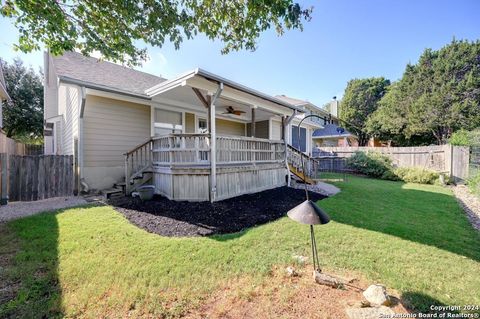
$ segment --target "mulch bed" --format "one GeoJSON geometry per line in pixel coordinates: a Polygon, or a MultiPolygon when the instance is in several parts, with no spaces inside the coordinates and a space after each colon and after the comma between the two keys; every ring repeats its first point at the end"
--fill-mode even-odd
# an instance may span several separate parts
{"type": "MultiPolygon", "coordinates": [[[[155,196],[153,200],[144,202],[137,198],[124,197],[110,200],[109,202],[115,209],[121,213],[133,224],[149,232],[164,236],[177,237],[205,236],[217,234],[224,234],[238,232],[247,228],[267,223],[285,216],[287,211],[305,200],[305,190],[282,187],[253,194],[249,194],[213,203],[207,202],[181,202],[173,201],[161,196],[155,196]]],[[[314,201],[320,200],[327,197],[317,193],[309,192],[310,199],[314,201]]]]}

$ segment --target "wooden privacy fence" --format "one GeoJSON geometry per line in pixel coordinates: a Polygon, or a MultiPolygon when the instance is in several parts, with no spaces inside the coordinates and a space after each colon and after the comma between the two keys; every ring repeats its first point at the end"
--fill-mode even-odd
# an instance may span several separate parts
{"type": "Polygon", "coordinates": [[[13,139],[9,138],[0,130],[0,153],[5,153],[11,155],[39,155],[43,154],[43,145],[37,145],[25,144],[18,142],[13,139]]]}
{"type": "MultiPolygon", "coordinates": [[[[448,145],[436,145],[432,146],[410,147],[321,147],[316,149],[313,153],[313,157],[320,158],[332,157],[333,158],[346,158],[351,157],[356,151],[369,152],[377,152],[389,156],[396,167],[421,167],[439,172],[447,173],[453,178],[455,182],[462,182],[468,178],[469,148],[465,147],[448,145]]],[[[345,166],[340,160],[336,165],[339,169],[345,166]]],[[[328,159],[324,161],[328,164],[328,159]]]]}
{"type": "Polygon", "coordinates": [[[8,193],[8,201],[32,201],[61,196],[69,196],[74,194],[74,166],[73,156],[69,155],[52,155],[24,156],[0,154],[1,165],[2,169],[1,174],[1,186],[0,192],[4,199],[8,193]]]}

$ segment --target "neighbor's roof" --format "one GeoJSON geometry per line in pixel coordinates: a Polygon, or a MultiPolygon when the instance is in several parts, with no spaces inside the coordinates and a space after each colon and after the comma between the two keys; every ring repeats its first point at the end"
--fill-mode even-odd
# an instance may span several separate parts
{"type": "Polygon", "coordinates": [[[355,135],[349,132],[349,131],[334,124],[327,124],[323,126],[325,127],[324,128],[315,130],[312,135],[312,138],[323,138],[342,137],[355,137],[355,135]],[[343,129],[343,132],[340,131],[343,129]]]}
{"type": "Polygon", "coordinates": [[[76,52],[66,52],[60,56],[52,56],[55,70],[58,77],[62,80],[75,80],[103,88],[110,88],[117,91],[121,91],[147,97],[145,90],[167,80],[164,78],[106,61],[103,61],[93,57],[88,57],[76,52]]]}
{"type": "MultiPolygon", "coordinates": [[[[310,102],[306,100],[302,100],[286,96],[287,95],[277,95],[276,98],[283,100],[298,107],[304,107],[308,105],[313,107],[315,109],[328,115],[330,114],[328,111],[322,108],[317,106],[311,102],[310,102]]],[[[332,117],[334,117],[335,118],[336,117],[332,115],[332,117]]]]}

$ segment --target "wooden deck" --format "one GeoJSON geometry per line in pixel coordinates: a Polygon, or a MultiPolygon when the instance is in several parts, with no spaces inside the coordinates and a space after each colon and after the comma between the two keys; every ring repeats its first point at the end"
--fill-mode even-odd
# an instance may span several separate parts
{"type": "Polygon", "coordinates": [[[220,200],[237,196],[248,193],[252,193],[285,185],[287,172],[285,143],[281,140],[275,141],[264,139],[246,137],[226,136],[217,136],[216,140],[214,188],[212,185],[212,165],[211,138],[209,134],[172,134],[164,136],[153,138],[126,154],[126,175],[127,193],[135,188],[134,178],[143,172],[148,171],[152,172],[151,182],[156,186],[156,192],[174,200],[201,201],[211,200],[214,193],[214,200],[220,200]]]}

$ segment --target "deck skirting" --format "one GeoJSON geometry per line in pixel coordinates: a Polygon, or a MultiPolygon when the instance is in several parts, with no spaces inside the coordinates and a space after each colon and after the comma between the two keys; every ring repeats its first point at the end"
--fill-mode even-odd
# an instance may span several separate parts
{"type": "MultiPolygon", "coordinates": [[[[217,178],[216,201],[221,200],[249,193],[253,193],[286,185],[286,179],[287,171],[284,163],[256,163],[254,164],[245,164],[236,166],[228,165],[222,165],[217,167],[217,178]]],[[[210,168],[200,166],[195,168],[177,167],[158,167],[154,168],[153,181],[156,188],[156,193],[167,197],[172,200],[199,201],[206,201],[210,200],[210,168]]]]}

